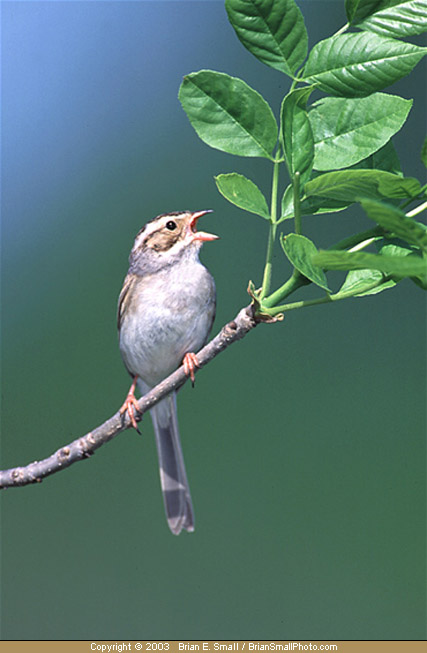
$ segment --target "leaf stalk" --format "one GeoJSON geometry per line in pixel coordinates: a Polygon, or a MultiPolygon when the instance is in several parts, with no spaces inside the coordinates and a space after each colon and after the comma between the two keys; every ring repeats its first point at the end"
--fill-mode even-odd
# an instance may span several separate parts
{"type": "Polygon", "coordinates": [[[311,300],[304,300],[274,307],[268,310],[268,313],[272,316],[292,310],[319,305],[353,297],[374,289],[384,283],[384,281],[387,279],[383,278],[370,284],[367,284],[365,288],[361,289],[338,292],[334,294],[328,294],[320,298],[311,300]]]}
{"type": "Polygon", "coordinates": [[[267,246],[266,260],[264,270],[260,299],[264,298],[269,293],[271,285],[273,251],[277,228],[277,208],[278,188],[279,168],[280,162],[277,158],[273,164],[272,188],[271,195],[270,222],[269,232],[267,246]]]}
{"type": "Polygon", "coordinates": [[[335,37],[340,35],[346,31],[349,27],[349,23],[347,23],[344,25],[331,36],[334,37],[335,37]]]}
{"type": "Polygon", "coordinates": [[[417,215],[427,209],[427,201],[416,207],[407,213],[406,212],[406,216],[411,218],[417,215]]]}
{"type": "Polygon", "coordinates": [[[360,242],[352,247],[347,251],[351,252],[356,252],[366,248],[376,240],[376,236],[369,238],[360,242]]]}
{"type": "Polygon", "coordinates": [[[307,279],[296,270],[295,269],[292,275],[283,285],[270,295],[263,300],[262,305],[263,308],[269,308],[274,307],[277,303],[281,301],[294,292],[300,287],[309,283],[307,279]]]}
{"type": "Polygon", "coordinates": [[[380,237],[384,235],[384,231],[382,227],[377,226],[368,230],[354,234],[333,245],[328,248],[330,250],[345,250],[353,248],[371,238],[380,237]]]}
{"type": "Polygon", "coordinates": [[[302,217],[301,213],[300,192],[300,174],[297,170],[294,175],[293,180],[293,193],[294,215],[295,233],[301,236],[302,230],[302,217]]]}

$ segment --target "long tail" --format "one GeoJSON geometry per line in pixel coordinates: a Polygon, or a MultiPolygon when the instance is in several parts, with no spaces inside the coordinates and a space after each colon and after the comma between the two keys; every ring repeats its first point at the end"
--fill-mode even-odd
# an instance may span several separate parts
{"type": "Polygon", "coordinates": [[[181,446],[178,425],[175,392],[162,400],[150,410],[155,432],[158,453],[161,485],[168,524],[172,532],[178,535],[183,528],[190,532],[194,531],[194,517],[192,503],[181,446]]]}

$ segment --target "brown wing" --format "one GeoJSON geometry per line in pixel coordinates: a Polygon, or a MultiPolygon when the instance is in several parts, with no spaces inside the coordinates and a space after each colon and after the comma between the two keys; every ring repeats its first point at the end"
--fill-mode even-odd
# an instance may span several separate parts
{"type": "Polygon", "coordinates": [[[119,298],[118,304],[117,321],[117,327],[119,331],[121,327],[123,319],[124,314],[129,302],[130,296],[130,291],[132,287],[135,280],[134,275],[130,275],[128,274],[125,279],[123,285],[119,298]]]}

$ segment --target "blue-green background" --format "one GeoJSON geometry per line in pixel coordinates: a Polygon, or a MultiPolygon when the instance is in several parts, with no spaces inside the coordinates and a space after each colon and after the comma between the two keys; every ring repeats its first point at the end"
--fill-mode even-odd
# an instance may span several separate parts
{"type": "MultiPolygon", "coordinates": [[[[141,437],[129,430],[89,458],[37,485],[2,492],[2,635],[3,639],[182,638],[286,638],[408,639],[425,637],[425,302],[423,292],[408,280],[382,295],[289,313],[283,324],[260,327],[211,363],[179,396],[180,426],[198,523],[194,535],[171,536],[164,519],[151,421],[144,418],[141,437]]],[[[204,220],[204,228],[218,233],[222,240],[205,246],[202,257],[217,281],[218,307],[215,332],[247,302],[247,280],[261,281],[267,223],[228,205],[215,189],[213,174],[236,171],[249,175],[268,194],[271,170],[268,161],[235,158],[208,148],[196,137],[176,97],[183,74],[207,67],[243,78],[267,98],[276,112],[289,85],[285,76],[260,64],[241,46],[228,22],[222,2],[2,2],[2,164],[3,168],[2,271],[2,468],[38,460],[104,421],[120,407],[129,384],[117,347],[115,309],[134,236],[146,220],[168,210],[213,208],[215,212],[204,220]]],[[[424,64],[391,91],[416,100],[406,127],[395,140],[407,175],[423,176],[419,153],[425,127],[424,64]]],[[[306,218],[304,231],[321,247],[372,224],[358,210],[332,216],[306,218]]],[[[336,31],[346,21],[342,2],[300,1],[312,44],[336,31]]],[[[289,268],[278,248],[274,281],[278,284],[289,268]]],[[[318,296],[315,288],[306,288],[299,297],[318,296]]],[[[342,274],[329,276],[336,289],[342,274]]]]}

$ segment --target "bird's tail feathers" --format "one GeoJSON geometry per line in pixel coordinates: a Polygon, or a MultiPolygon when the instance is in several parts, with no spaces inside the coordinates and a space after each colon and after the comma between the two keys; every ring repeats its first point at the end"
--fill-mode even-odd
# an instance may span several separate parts
{"type": "MultiPolygon", "coordinates": [[[[190,532],[194,531],[194,518],[192,502],[185,467],[182,451],[178,426],[176,403],[176,394],[172,393],[163,399],[150,410],[155,433],[158,454],[161,485],[167,520],[171,531],[177,535],[184,529],[190,532]]],[[[144,393],[148,390],[144,388],[144,393]]]]}

